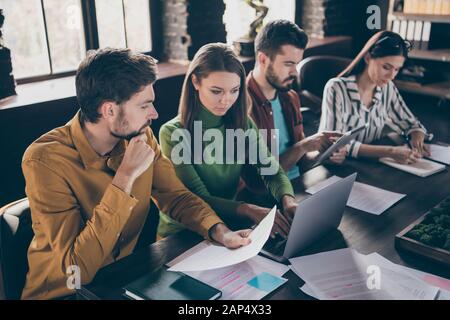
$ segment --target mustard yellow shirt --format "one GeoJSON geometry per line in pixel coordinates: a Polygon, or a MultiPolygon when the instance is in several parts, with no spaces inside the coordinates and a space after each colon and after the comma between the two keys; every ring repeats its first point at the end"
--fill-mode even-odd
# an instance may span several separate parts
{"type": "Polygon", "coordinates": [[[44,135],[30,145],[24,154],[22,167],[26,182],[26,193],[30,203],[34,236],[28,251],[29,270],[22,295],[22,299],[48,299],[73,294],[75,289],[68,289],[67,282],[71,273],[65,274],[69,267],[74,265],[79,267],[82,284],[90,283],[99,269],[132,253],[147,216],[151,198],[161,211],[205,237],[212,226],[222,221],[206,203],[186,189],[177,177],[172,164],[162,153],[151,129],[147,128],[148,143],[155,152],[154,162],[135,182],[130,196],[115,186],[111,182],[121,162],[128,143],[124,140],[120,141],[108,156],[100,156],[92,148],[83,133],[78,113],[69,123],[44,135]]]}

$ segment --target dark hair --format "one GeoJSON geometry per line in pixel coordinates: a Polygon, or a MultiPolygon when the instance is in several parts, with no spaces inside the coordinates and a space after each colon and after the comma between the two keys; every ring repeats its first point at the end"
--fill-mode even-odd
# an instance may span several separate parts
{"type": "Polygon", "coordinates": [[[237,74],[240,78],[240,83],[239,96],[234,104],[224,116],[225,124],[226,128],[240,129],[247,129],[247,111],[248,101],[246,85],[246,76],[245,69],[235,53],[228,45],[221,43],[211,43],[203,46],[198,50],[190,64],[184,80],[179,106],[180,121],[184,128],[192,132],[194,121],[200,110],[200,103],[197,90],[195,90],[192,80],[192,74],[200,81],[207,77],[210,73],[223,71],[237,74]]]}
{"type": "Polygon", "coordinates": [[[103,49],[89,51],[86,58],[79,65],[76,76],[76,90],[77,98],[81,111],[81,122],[90,121],[88,122],[96,123],[100,117],[98,109],[103,102],[110,101],[120,104],[127,101],[143,87],[154,83],[157,78],[157,72],[156,61],[151,57],[143,54],[135,53],[128,49],[118,49],[107,48],[103,49]]]}
{"type": "Polygon", "coordinates": [[[363,57],[368,53],[371,58],[380,58],[388,56],[403,56],[406,60],[408,57],[408,53],[411,47],[411,44],[403,39],[399,34],[389,31],[379,31],[369,39],[363,48],[347,68],[338,75],[338,77],[348,76],[362,73],[366,67],[366,63],[363,57]]]}
{"type": "Polygon", "coordinates": [[[259,52],[263,52],[272,59],[279,51],[282,45],[294,45],[296,48],[305,49],[308,42],[308,37],[306,33],[294,23],[288,20],[281,20],[274,20],[267,23],[260,31],[257,35],[255,41],[255,53],[259,52]]]}

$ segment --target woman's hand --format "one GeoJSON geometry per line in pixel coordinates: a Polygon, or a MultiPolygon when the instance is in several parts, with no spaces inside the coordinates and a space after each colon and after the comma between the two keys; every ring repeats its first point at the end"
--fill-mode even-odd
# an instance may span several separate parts
{"type": "Polygon", "coordinates": [[[336,139],[342,136],[342,133],[330,131],[320,132],[305,138],[297,143],[301,144],[301,148],[307,152],[317,151],[322,152],[332,145],[336,139]]]}
{"type": "Polygon", "coordinates": [[[406,146],[402,146],[392,147],[392,148],[389,154],[389,157],[393,158],[396,162],[403,164],[412,164],[422,157],[422,155],[415,149],[411,149],[405,145],[406,146]]]}
{"type": "MultiPolygon", "coordinates": [[[[261,207],[256,205],[244,203],[239,206],[237,211],[240,215],[248,218],[255,223],[259,224],[266,216],[270,212],[270,208],[261,207]]],[[[286,217],[282,215],[280,211],[277,210],[273,227],[271,233],[271,237],[274,238],[276,233],[280,234],[284,238],[286,238],[289,232],[290,228],[290,224],[286,217]]]]}
{"type": "Polygon", "coordinates": [[[411,135],[410,144],[412,149],[416,149],[422,156],[430,156],[430,151],[428,146],[424,143],[425,135],[422,131],[414,131],[409,135],[411,135]]]}

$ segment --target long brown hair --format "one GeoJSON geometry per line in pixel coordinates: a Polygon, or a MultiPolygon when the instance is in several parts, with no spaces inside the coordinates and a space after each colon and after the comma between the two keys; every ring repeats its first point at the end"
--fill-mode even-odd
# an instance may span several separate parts
{"type": "Polygon", "coordinates": [[[237,74],[240,78],[240,86],[238,98],[234,104],[223,117],[225,121],[225,127],[233,129],[247,129],[247,116],[248,102],[246,84],[246,76],[245,69],[235,53],[228,45],[221,43],[211,43],[201,47],[195,55],[189,66],[188,71],[184,80],[179,106],[179,113],[182,126],[192,132],[194,121],[201,108],[197,90],[195,90],[192,81],[192,74],[200,81],[207,77],[210,73],[223,71],[237,74]]]}
{"type": "Polygon", "coordinates": [[[366,67],[366,63],[364,59],[365,56],[368,52],[372,58],[377,58],[400,55],[405,57],[405,60],[408,56],[408,52],[410,48],[410,44],[402,38],[399,34],[387,30],[383,31],[380,31],[373,35],[354,59],[337,77],[345,77],[362,73],[366,67]]]}

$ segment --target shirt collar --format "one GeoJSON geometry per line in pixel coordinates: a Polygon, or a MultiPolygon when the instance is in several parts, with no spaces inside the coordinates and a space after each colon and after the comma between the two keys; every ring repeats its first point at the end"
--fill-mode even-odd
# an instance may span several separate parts
{"type": "Polygon", "coordinates": [[[376,87],[375,92],[373,97],[373,101],[374,105],[379,104],[377,103],[381,102],[382,98],[382,91],[381,87],[377,86],[376,87]]]}
{"type": "Polygon", "coordinates": [[[97,169],[104,169],[105,165],[116,172],[122,160],[128,142],[124,139],[120,140],[109,154],[104,156],[99,155],[92,147],[86,137],[82,129],[80,121],[80,111],[78,111],[74,118],[69,121],[71,135],[75,146],[80,156],[82,162],[85,168],[91,167],[97,169]]]}
{"type": "MultiPolygon", "coordinates": [[[[361,102],[361,98],[360,97],[355,75],[348,76],[345,82],[346,86],[350,93],[349,95],[351,100],[354,102],[361,102]]],[[[374,94],[372,100],[372,106],[376,105],[381,101],[382,97],[382,91],[381,87],[377,86],[376,85],[374,94]]]]}
{"type": "Polygon", "coordinates": [[[259,106],[263,106],[270,107],[271,105],[270,101],[266,98],[261,89],[256,81],[253,76],[253,71],[251,71],[248,76],[248,89],[254,98],[257,105],[259,106]]]}

